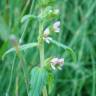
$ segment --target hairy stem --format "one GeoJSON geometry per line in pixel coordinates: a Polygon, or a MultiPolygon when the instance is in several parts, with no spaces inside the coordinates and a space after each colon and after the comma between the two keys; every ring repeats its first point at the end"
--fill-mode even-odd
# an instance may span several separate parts
{"type": "Polygon", "coordinates": [[[39,47],[40,57],[40,66],[42,67],[44,64],[44,46],[43,33],[43,23],[42,21],[39,25],[39,36],[38,41],[39,45],[38,43],[39,47]]]}
{"type": "Polygon", "coordinates": [[[43,92],[43,96],[48,96],[47,91],[46,85],[45,87],[44,85],[43,92]]]}
{"type": "Polygon", "coordinates": [[[41,48],[39,48],[40,52],[40,66],[43,67],[44,63],[44,46],[43,42],[42,42],[39,47],[41,48]]]}
{"type": "MultiPolygon", "coordinates": [[[[44,46],[43,33],[43,22],[41,21],[42,22],[38,22],[40,23],[39,26],[39,32],[38,43],[39,47],[40,59],[40,67],[43,67],[44,65],[44,46]]],[[[48,96],[47,93],[47,89],[45,85],[42,91],[43,95],[44,96],[48,96]]]]}

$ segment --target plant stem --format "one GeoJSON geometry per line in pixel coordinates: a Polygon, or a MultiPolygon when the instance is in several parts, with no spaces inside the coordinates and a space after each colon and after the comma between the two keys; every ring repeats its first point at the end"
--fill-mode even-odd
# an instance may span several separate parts
{"type": "Polygon", "coordinates": [[[9,94],[10,88],[12,83],[13,75],[14,67],[16,58],[16,54],[15,53],[12,65],[11,73],[10,78],[9,84],[6,92],[6,96],[10,95],[9,94]]]}
{"type": "MultiPolygon", "coordinates": [[[[44,46],[43,33],[43,22],[41,21],[42,22],[38,22],[40,23],[39,26],[39,34],[38,43],[39,47],[40,59],[40,67],[42,68],[44,65],[44,46]]],[[[47,93],[47,89],[45,85],[42,91],[43,95],[44,96],[48,96],[47,93]]]]}
{"type": "Polygon", "coordinates": [[[44,46],[43,33],[43,23],[40,23],[39,26],[39,36],[38,41],[39,45],[38,43],[39,47],[40,57],[40,66],[43,67],[44,63],[44,46]]]}
{"type": "Polygon", "coordinates": [[[44,44],[43,43],[45,42],[42,42],[39,47],[41,48],[39,48],[40,52],[40,66],[43,67],[44,63],[44,44]]]}
{"type": "Polygon", "coordinates": [[[47,91],[46,85],[45,87],[44,85],[43,92],[43,96],[48,96],[47,91]]]}

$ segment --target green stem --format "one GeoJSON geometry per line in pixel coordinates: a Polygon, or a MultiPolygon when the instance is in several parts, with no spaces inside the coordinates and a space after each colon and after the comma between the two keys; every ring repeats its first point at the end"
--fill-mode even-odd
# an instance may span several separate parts
{"type": "Polygon", "coordinates": [[[40,66],[43,67],[44,63],[44,42],[42,41],[39,47],[40,55],[40,66]]]}
{"type": "Polygon", "coordinates": [[[40,22],[39,27],[39,36],[38,41],[39,45],[38,43],[39,47],[40,57],[40,66],[42,67],[44,64],[44,46],[43,33],[43,22],[40,22]]]}
{"type": "Polygon", "coordinates": [[[48,96],[47,91],[46,85],[45,87],[44,85],[43,92],[43,96],[48,96]]]}
{"type": "Polygon", "coordinates": [[[6,92],[6,96],[10,95],[9,94],[10,89],[12,84],[13,74],[15,62],[16,58],[16,54],[15,54],[12,65],[11,73],[10,78],[9,84],[6,92]]]}
{"type": "MultiPolygon", "coordinates": [[[[44,65],[44,46],[43,33],[43,24],[45,24],[41,21],[42,22],[38,22],[40,23],[39,26],[39,34],[38,43],[39,47],[40,59],[40,67],[42,68],[44,65]]],[[[47,89],[45,85],[42,91],[43,95],[44,96],[48,96],[47,93],[47,89]]]]}

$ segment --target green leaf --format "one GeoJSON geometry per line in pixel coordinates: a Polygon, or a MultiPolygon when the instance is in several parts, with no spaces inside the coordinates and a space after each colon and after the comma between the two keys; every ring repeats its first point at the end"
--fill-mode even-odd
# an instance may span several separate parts
{"type": "Polygon", "coordinates": [[[41,93],[44,86],[46,85],[47,81],[48,74],[46,70],[43,68],[36,67],[32,69],[31,74],[31,78],[30,85],[31,83],[29,94],[29,96],[40,96],[41,93]]]}
{"type": "MultiPolygon", "coordinates": [[[[30,44],[25,44],[19,47],[19,49],[20,51],[29,49],[30,48],[36,47],[37,45],[37,43],[28,43],[30,44]]],[[[3,54],[2,59],[4,59],[6,55],[12,52],[15,52],[17,50],[14,48],[12,48],[8,50],[3,54]]]]}

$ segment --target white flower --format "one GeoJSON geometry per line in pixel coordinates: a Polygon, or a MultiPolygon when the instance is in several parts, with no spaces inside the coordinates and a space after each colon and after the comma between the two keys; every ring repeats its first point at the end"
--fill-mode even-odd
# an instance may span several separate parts
{"type": "Polygon", "coordinates": [[[49,44],[52,39],[53,38],[49,37],[50,33],[50,29],[48,28],[47,27],[44,31],[44,35],[43,33],[44,37],[43,38],[45,42],[49,44]]]}
{"type": "Polygon", "coordinates": [[[57,58],[53,58],[50,63],[51,63],[51,66],[53,70],[56,70],[56,68],[60,70],[63,68],[61,68],[64,64],[64,58],[59,58],[61,59],[57,58]]]}
{"type": "MultiPolygon", "coordinates": [[[[50,33],[50,28],[48,27],[44,30],[43,37],[44,41],[49,44],[52,39],[53,38],[49,37],[50,33]]],[[[53,28],[54,32],[58,32],[56,33],[60,32],[60,21],[58,21],[53,24],[53,28]]]]}
{"type": "Polygon", "coordinates": [[[50,33],[50,29],[48,28],[47,27],[44,31],[44,37],[47,37],[50,33]]]}
{"type": "Polygon", "coordinates": [[[58,33],[59,31],[60,33],[60,21],[58,21],[54,23],[53,26],[54,31],[58,33]]]}
{"type": "Polygon", "coordinates": [[[51,37],[45,37],[43,38],[45,42],[49,44],[52,39],[51,37]]]}
{"type": "Polygon", "coordinates": [[[54,12],[54,14],[58,15],[59,13],[59,9],[55,9],[54,12]]]}

